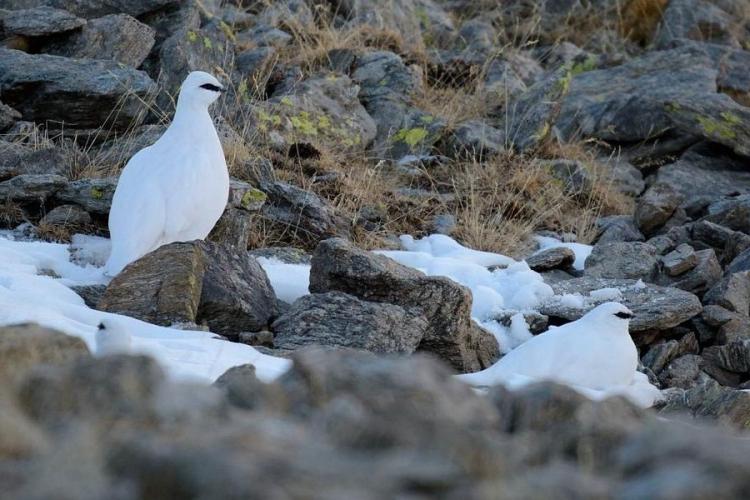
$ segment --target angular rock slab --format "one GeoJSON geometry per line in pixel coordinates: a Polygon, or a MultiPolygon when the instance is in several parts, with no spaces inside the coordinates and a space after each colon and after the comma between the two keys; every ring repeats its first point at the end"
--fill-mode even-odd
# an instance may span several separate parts
{"type": "Polygon", "coordinates": [[[67,128],[96,128],[106,124],[114,130],[122,130],[142,118],[143,102],[157,87],[146,73],[129,68],[112,61],[76,59],[40,54],[29,54],[16,50],[0,49],[0,92],[4,102],[20,112],[24,120],[39,122],[49,121],[50,126],[59,126],[62,121],[67,128]]]}
{"type": "MultiPolygon", "coordinates": [[[[653,285],[637,285],[637,280],[582,277],[550,284],[556,294],[579,294],[586,295],[590,292],[604,288],[618,288],[622,294],[620,302],[632,310],[636,316],[630,321],[630,332],[636,332],[651,330],[664,330],[678,325],[688,320],[702,311],[700,300],[694,294],[674,288],[670,288],[653,285]]],[[[594,307],[594,303],[583,309],[574,308],[561,304],[559,300],[551,300],[541,306],[539,313],[572,321],[578,319],[594,307]]]]}
{"type": "Polygon", "coordinates": [[[86,20],[78,17],[65,10],[41,6],[34,8],[11,11],[0,18],[4,32],[9,35],[40,36],[53,35],[82,27],[86,24],[86,20]]]}
{"type": "Polygon", "coordinates": [[[275,334],[274,343],[275,348],[293,350],[310,345],[345,347],[360,349],[378,353],[413,353],[427,331],[429,325],[419,311],[410,311],[398,305],[363,301],[351,295],[339,292],[329,292],[321,294],[313,294],[305,296],[296,301],[282,316],[273,323],[272,328],[275,334]]]}
{"type": "Polygon", "coordinates": [[[404,266],[384,256],[375,254],[359,249],[343,239],[336,238],[320,242],[313,255],[309,289],[313,293],[340,291],[368,301],[390,303],[406,308],[418,308],[429,323],[429,328],[419,345],[419,350],[431,352],[452,364],[457,370],[474,371],[494,362],[499,354],[496,340],[493,336],[476,325],[471,319],[472,298],[469,290],[448,278],[440,277],[429,277],[413,269],[404,266]]]}

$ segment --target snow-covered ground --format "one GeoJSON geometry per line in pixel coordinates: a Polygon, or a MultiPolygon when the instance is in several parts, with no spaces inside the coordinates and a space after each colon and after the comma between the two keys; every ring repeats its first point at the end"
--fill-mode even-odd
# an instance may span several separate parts
{"type": "MultiPolygon", "coordinates": [[[[11,232],[0,233],[0,324],[35,322],[81,338],[96,352],[96,327],[104,318],[130,331],[132,350],[150,355],[160,361],[172,377],[212,381],[234,365],[253,363],[261,380],[272,380],[289,367],[288,360],[265,355],[246,345],[222,340],[207,332],[181,330],[153,325],[134,319],[91,309],[68,287],[106,283],[101,266],[109,250],[107,239],[77,235],[71,245],[13,240],[11,232]]],[[[407,235],[401,238],[403,250],[378,252],[428,275],[448,277],[471,289],[473,296],[472,316],[477,322],[496,336],[503,352],[507,352],[532,337],[522,313],[535,311],[543,301],[552,299],[554,294],[539,274],[531,270],[525,263],[502,255],[468,249],[445,235],[433,235],[418,241],[407,235]],[[509,324],[501,318],[511,318],[509,324]]],[[[301,264],[286,264],[272,258],[259,258],[280,300],[291,302],[308,293],[310,266],[301,264]]],[[[599,290],[588,296],[565,296],[556,298],[580,306],[591,300],[617,300],[617,290],[599,290]]],[[[588,251],[583,244],[573,248],[579,256],[588,251]]],[[[541,244],[547,248],[556,244],[546,240],[541,244]]],[[[586,392],[591,398],[598,395],[586,392]]]]}

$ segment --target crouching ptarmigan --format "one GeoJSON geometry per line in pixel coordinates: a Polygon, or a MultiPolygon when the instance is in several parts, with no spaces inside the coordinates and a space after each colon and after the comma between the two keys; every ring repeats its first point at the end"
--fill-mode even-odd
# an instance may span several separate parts
{"type": "Polygon", "coordinates": [[[218,98],[223,88],[217,79],[208,73],[197,71],[189,74],[182,84],[173,121],[161,137],[152,145],[141,150],[131,158],[122,172],[115,192],[109,217],[112,250],[105,269],[106,274],[114,276],[128,264],[160,246],[172,242],[205,239],[221,215],[227,203],[229,190],[229,176],[221,144],[208,110],[209,105],[218,98]]]}
{"type": "Polygon", "coordinates": [[[475,386],[490,386],[500,384],[513,388],[537,381],[550,380],[568,385],[595,399],[613,395],[623,395],[642,406],[651,406],[660,396],[659,390],[648,382],[648,377],[637,371],[638,361],[638,351],[629,333],[629,321],[633,314],[628,308],[619,303],[609,302],[598,306],[576,321],[547,331],[530,339],[511,351],[489,368],[481,371],[457,376],[460,380],[475,386]]]}

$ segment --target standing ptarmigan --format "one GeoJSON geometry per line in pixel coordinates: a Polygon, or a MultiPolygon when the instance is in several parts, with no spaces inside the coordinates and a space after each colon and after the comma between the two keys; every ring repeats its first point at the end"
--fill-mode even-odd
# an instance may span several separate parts
{"type": "Polygon", "coordinates": [[[218,98],[223,89],[219,81],[208,73],[197,71],[190,73],[182,84],[173,121],[161,137],[152,145],[141,150],[131,158],[122,172],[115,192],[109,217],[112,251],[106,265],[106,274],[113,276],[119,273],[125,266],[149,252],[167,243],[205,238],[222,214],[228,200],[229,176],[221,144],[208,110],[209,105],[218,98]]]}

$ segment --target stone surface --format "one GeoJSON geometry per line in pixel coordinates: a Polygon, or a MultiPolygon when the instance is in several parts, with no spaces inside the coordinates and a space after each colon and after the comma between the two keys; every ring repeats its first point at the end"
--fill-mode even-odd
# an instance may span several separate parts
{"type": "Polygon", "coordinates": [[[497,345],[493,336],[477,327],[470,319],[471,299],[469,291],[457,283],[443,277],[428,277],[387,258],[361,250],[340,238],[321,242],[316,249],[312,261],[310,288],[311,293],[338,291],[350,294],[364,300],[394,304],[406,308],[419,308],[430,326],[417,350],[434,353],[462,371],[472,371],[492,363],[497,355],[497,345]]]}
{"type": "Polygon", "coordinates": [[[535,271],[540,272],[548,271],[554,269],[566,269],[571,267],[575,259],[575,253],[570,249],[566,247],[555,247],[535,253],[525,259],[530,268],[535,271]]]}
{"type": "Polygon", "coordinates": [[[686,389],[693,386],[700,375],[702,362],[701,356],[691,354],[687,354],[673,360],[666,365],[659,375],[659,381],[666,386],[686,389]]]}
{"type": "Polygon", "coordinates": [[[713,249],[708,249],[695,252],[696,265],[692,269],[677,276],[672,277],[662,274],[656,280],[658,284],[665,286],[672,286],[692,293],[701,294],[715,285],[722,275],[722,270],[719,262],[713,249]]]}
{"type": "Polygon", "coordinates": [[[10,11],[0,16],[3,32],[8,35],[41,36],[53,35],[80,28],[86,24],[86,20],[78,17],[65,10],[41,6],[33,8],[10,11]]]}
{"type": "Polygon", "coordinates": [[[159,9],[173,2],[175,0],[6,0],[3,8],[14,9],[37,7],[41,5],[48,5],[55,8],[64,9],[79,16],[89,19],[114,13],[125,13],[135,17],[159,9]]]}
{"type": "Polygon", "coordinates": [[[740,46],[734,33],[735,29],[735,22],[730,14],[717,5],[710,2],[699,0],[671,0],[664,12],[660,28],[654,43],[659,47],[667,47],[676,42],[686,39],[740,46]]]}
{"type": "MultiPolygon", "coordinates": [[[[550,284],[556,294],[575,293],[586,295],[592,291],[611,287],[619,289],[622,293],[620,302],[632,310],[636,316],[630,322],[631,332],[654,330],[664,330],[679,325],[700,313],[702,309],[700,301],[695,295],[681,290],[653,285],[639,286],[636,280],[595,278],[587,276],[550,284]]],[[[566,306],[555,300],[550,300],[539,309],[541,313],[552,317],[563,318],[571,321],[580,318],[588,309],[593,308],[594,304],[583,310],[566,306]]]]}
{"type": "Polygon", "coordinates": [[[747,316],[750,310],[750,272],[746,271],[728,274],[712,287],[705,295],[704,300],[705,304],[715,304],[745,316],[747,316]]]}
{"type": "Polygon", "coordinates": [[[70,168],[71,159],[58,148],[52,147],[34,147],[12,142],[0,142],[0,178],[4,179],[24,174],[50,174],[66,176],[70,168]]]}
{"type": "Polygon", "coordinates": [[[33,201],[42,202],[57,192],[62,188],[67,185],[67,179],[59,175],[51,174],[22,174],[5,181],[0,182],[0,198],[18,201],[33,201]]]}
{"type": "Polygon", "coordinates": [[[299,299],[280,317],[271,325],[275,333],[274,346],[279,349],[294,350],[304,346],[315,345],[357,348],[377,353],[401,353],[410,354],[414,352],[427,331],[429,325],[419,311],[412,311],[393,304],[363,301],[353,296],[339,292],[329,292],[309,295],[299,299]]]}
{"type": "Polygon", "coordinates": [[[90,215],[86,211],[75,205],[60,205],[50,211],[40,220],[40,224],[44,224],[53,226],[70,227],[84,227],[90,224],[92,220],[90,215]]]}
{"type": "Polygon", "coordinates": [[[499,130],[480,120],[470,120],[457,125],[455,129],[451,130],[443,140],[439,148],[452,156],[467,158],[475,158],[480,159],[489,157],[503,151],[505,139],[504,134],[499,130]]]}
{"type": "Polygon", "coordinates": [[[636,241],[644,241],[645,238],[638,228],[632,216],[608,216],[606,217],[600,217],[596,222],[597,227],[601,233],[597,239],[597,243],[623,242],[636,241]]]}
{"type": "Polygon", "coordinates": [[[113,14],[90,20],[81,31],[69,37],[62,43],[55,44],[47,53],[78,59],[85,58],[111,60],[137,69],[147,57],[155,42],[154,30],[133,17],[126,14],[113,14]]]}
{"type": "Polygon", "coordinates": [[[645,234],[651,234],[657,229],[666,223],[680,204],[682,200],[679,194],[670,184],[659,183],[651,186],[639,199],[635,210],[634,219],[640,230],[645,234]]]}
{"type": "Polygon", "coordinates": [[[686,244],[682,244],[661,258],[663,268],[669,276],[677,276],[686,272],[695,267],[698,262],[698,258],[693,248],[686,244]]]}
{"type": "Polygon", "coordinates": [[[96,214],[108,214],[110,209],[117,183],[117,178],[111,177],[106,178],[80,179],[67,183],[63,188],[56,192],[56,198],[65,202],[75,203],[80,206],[88,212],[96,214]]]}
{"type": "Polygon", "coordinates": [[[87,346],[81,339],[69,336],[61,332],[34,324],[20,324],[22,325],[0,327],[0,378],[5,386],[19,380],[31,369],[38,364],[59,364],[80,357],[90,355],[87,346]]]}
{"type": "Polygon", "coordinates": [[[113,61],[77,60],[42,54],[27,54],[16,50],[0,49],[0,93],[4,102],[20,112],[24,120],[43,122],[47,121],[59,127],[61,123],[70,128],[96,128],[105,124],[113,130],[121,130],[141,119],[142,101],[148,98],[155,90],[154,82],[145,73],[119,65],[113,61]],[[116,106],[119,111],[114,117],[110,113],[116,106]]]}
{"type": "Polygon", "coordinates": [[[680,412],[688,411],[696,417],[712,418],[740,429],[747,429],[750,423],[747,418],[750,407],[750,393],[723,387],[712,380],[686,391],[681,397],[671,399],[662,410],[663,413],[680,412]]]}
{"type": "Polygon", "coordinates": [[[599,243],[593,247],[591,254],[586,258],[584,274],[596,278],[618,278],[641,279],[648,282],[654,280],[658,269],[657,250],[653,247],[645,243],[635,242],[615,242],[611,243],[599,243]]]}

